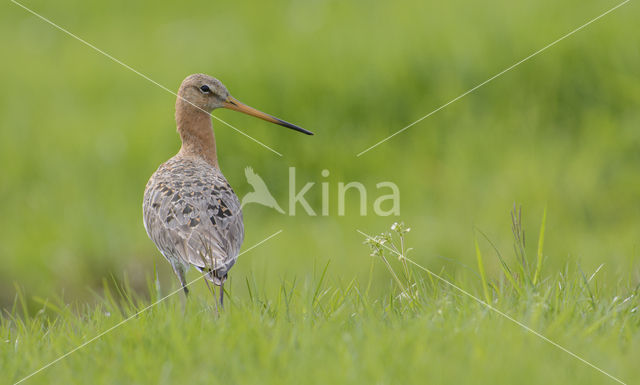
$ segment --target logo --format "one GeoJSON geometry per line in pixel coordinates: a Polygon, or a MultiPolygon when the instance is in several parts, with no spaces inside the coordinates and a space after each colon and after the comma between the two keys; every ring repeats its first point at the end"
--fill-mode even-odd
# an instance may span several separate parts
{"type": "Polygon", "coordinates": [[[273,209],[282,214],[292,216],[296,215],[298,204],[308,216],[317,216],[319,211],[321,216],[330,216],[331,208],[336,205],[331,199],[337,200],[337,216],[346,216],[346,199],[358,199],[359,216],[368,216],[369,208],[369,198],[373,195],[375,198],[371,207],[374,214],[378,216],[400,216],[400,192],[398,187],[395,183],[388,181],[379,182],[375,184],[375,194],[368,194],[367,187],[363,183],[356,181],[351,181],[347,183],[337,182],[337,189],[331,189],[331,183],[325,179],[330,176],[329,170],[322,170],[321,177],[326,178],[320,182],[320,196],[321,206],[319,210],[315,210],[307,199],[306,194],[317,195],[317,187],[314,191],[315,182],[308,182],[298,191],[296,185],[296,167],[289,167],[288,181],[289,185],[288,211],[285,211],[271,193],[264,180],[250,167],[245,167],[245,175],[248,183],[254,189],[242,197],[241,204],[242,208],[251,203],[256,203],[273,209]]]}
{"type": "Polygon", "coordinates": [[[282,214],[285,214],[284,210],[280,207],[263,180],[259,175],[255,173],[251,167],[245,167],[245,175],[248,183],[252,186],[254,191],[248,193],[242,198],[241,207],[242,208],[248,203],[257,203],[267,207],[272,208],[282,214]]]}

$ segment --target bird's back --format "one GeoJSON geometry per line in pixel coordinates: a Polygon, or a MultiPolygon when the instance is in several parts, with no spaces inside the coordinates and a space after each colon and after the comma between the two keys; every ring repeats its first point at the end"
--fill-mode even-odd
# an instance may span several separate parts
{"type": "Polygon", "coordinates": [[[215,270],[211,278],[219,277],[221,280],[235,262],[244,237],[242,213],[238,199],[219,169],[196,157],[185,157],[177,155],[159,167],[147,184],[144,195],[143,208],[144,224],[148,234],[162,253],[172,264],[193,265],[200,269],[215,270]]]}

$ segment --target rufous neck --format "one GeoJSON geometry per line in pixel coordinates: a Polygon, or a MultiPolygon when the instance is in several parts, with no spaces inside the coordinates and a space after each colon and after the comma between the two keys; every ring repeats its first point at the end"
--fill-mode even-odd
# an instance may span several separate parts
{"type": "Polygon", "coordinates": [[[215,167],[218,167],[216,146],[212,123],[210,114],[182,100],[178,99],[176,103],[176,112],[175,116],[177,125],[177,130],[180,135],[182,142],[182,146],[179,153],[181,156],[196,157],[200,157],[215,167]]]}

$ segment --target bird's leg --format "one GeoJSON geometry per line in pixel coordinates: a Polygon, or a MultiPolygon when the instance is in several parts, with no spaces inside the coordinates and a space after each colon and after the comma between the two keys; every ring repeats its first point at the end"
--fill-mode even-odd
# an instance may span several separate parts
{"type": "Polygon", "coordinates": [[[187,310],[187,306],[189,293],[189,289],[187,288],[187,284],[185,276],[185,269],[181,267],[179,267],[176,271],[185,296],[184,295],[184,299],[180,302],[182,302],[183,310],[183,315],[186,315],[187,310]]]}
{"type": "Polygon", "coordinates": [[[187,284],[185,276],[185,270],[184,266],[183,266],[178,263],[172,263],[172,266],[178,278],[182,288],[185,294],[185,298],[188,298],[189,290],[187,287],[187,284]]]}
{"type": "Polygon", "coordinates": [[[223,303],[224,291],[223,287],[223,283],[221,283],[219,288],[220,292],[220,306],[222,310],[224,308],[223,303]]]}

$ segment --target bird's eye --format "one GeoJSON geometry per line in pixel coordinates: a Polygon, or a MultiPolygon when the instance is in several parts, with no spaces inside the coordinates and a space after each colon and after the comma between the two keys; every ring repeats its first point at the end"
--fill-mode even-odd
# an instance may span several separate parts
{"type": "Polygon", "coordinates": [[[200,88],[201,91],[205,93],[209,93],[210,91],[210,89],[208,85],[202,85],[200,88]]]}

